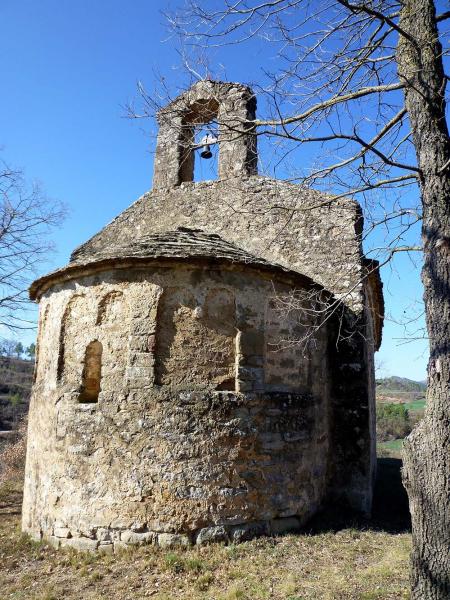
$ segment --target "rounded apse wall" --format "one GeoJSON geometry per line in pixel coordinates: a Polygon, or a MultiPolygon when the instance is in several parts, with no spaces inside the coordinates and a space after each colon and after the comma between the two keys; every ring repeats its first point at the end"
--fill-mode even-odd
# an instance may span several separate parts
{"type": "Polygon", "coordinates": [[[38,538],[45,536],[55,544],[107,551],[128,543],[156,542],[162,545],[200,543],[214,539],[238,541],[252,536],[298,526],[318,509],[326,489],[328,444],[327,333],[323,328],[307,350],[291,341],[302,334],[298,316],[277,310],[275,295],[288,292],[292,287],[250,269],[200,268],[176,265],[105,271],[56,284],[41,297],[37,370],[30,411],[23,520],[23,529],[38,538]]]}

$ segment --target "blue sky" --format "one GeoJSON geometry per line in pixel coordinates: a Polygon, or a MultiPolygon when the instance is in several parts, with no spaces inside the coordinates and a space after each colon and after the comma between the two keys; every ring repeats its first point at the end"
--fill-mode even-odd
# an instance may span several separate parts
{"type": "MultiPolygon", "coordinates": [[[[69,216],[54,236],[57,251],[42,268],[42,273],[66,262],[72,249],[87,239],[151,187],[154,140],[150,133],[151,123],[126,119],[124,105],[135,98],[137,81],[142,80],[150,92],[161,74],[172,88],[181,84],[180,58],[174,40],[162,41],[168,37],[161,9],[168,8],[166,1],[80,0],[2,0],[0,7],[0,67],[2,75],[2,93],[0,97],[0,144],[4,160],[25,170],[28,179],[41,181],[48,196],[64,201],[69,209],[69,216]]],[[[387,319],[382,349],[378,354],[382,375],[399,375],[423,380],[426,375],[427,346],[424,340],[403,345],[404,329],[387,319]]],[[[414,307],[420,312],[421,289],[419,268],[405,256],[400,256],[393,267],[383,269],[384,288],[388,314],[400,321],[414,307]]],[[[256,42],[245,49],[231,48],[211,55],[211,64],[223,79],[246,82],[257,81],[259,69],[278,60],[266,43],[256,42]]],[[[30,334],[22,339],[28,344],[34,336],[30,334]]]]}

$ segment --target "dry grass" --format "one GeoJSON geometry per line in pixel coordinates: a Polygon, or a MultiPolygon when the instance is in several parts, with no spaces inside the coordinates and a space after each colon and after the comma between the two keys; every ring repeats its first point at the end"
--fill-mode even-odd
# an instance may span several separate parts
{"type": "Polygon", "coordinates": [[[378,530],[348,528],[335,532],[327,531],[313,535],[293,535],[277,538],[267,538],[229,547],[217,545],[174,552],[151,547],[134,548],[113,556],[99,556],[66,550],[57,552],[46,545],[33,543],[19,531],[21,493],[18,485],[8,485],[0,489],[0,599],[29,600],[124,600],[146,598],[162,600],[176,599],[247,600],[270,599],[278,600],[337,599],[382,600],[408,598],[408,556],[410,548],[410,535],[406,533],[389,533],[378,530]]]}

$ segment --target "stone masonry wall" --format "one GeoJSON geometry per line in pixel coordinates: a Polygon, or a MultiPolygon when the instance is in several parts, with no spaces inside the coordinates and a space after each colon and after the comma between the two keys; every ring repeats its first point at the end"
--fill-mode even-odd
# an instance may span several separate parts
{"type": "MultiPolygon", "coordinates": [[[[274,292],[274,282],[247,269],[196,268],[178,267],[111,271],[56,285],[41,298],[38,370],[30,409],[29,432],[22,528],[37,538],[44,536],[57,546],[66,545],[81,549],[109,552],[131,543],[153,542],[162,545],[201,543],[212,540],[237,541],[256,535],[297,527],[318,509],[327,493],[329,462],[329,399],[326,352],[327,334],[324,328],[316,340],[317,357],[305,356],[310,362],[310,374],[284,353],[279,365],[298,382],[290,391],[265,388],[265,362],[267,305],[274,292]],[[101,344],[101,380],[97,402],[83,395],[86,350],[92,343],[101,344]],[[198,364],[199,376],[188,382],[187,367],[171,365],[174,358],[198,364]],[[197,362],[198,348],[191,336],[200,338],[206,355],[197,362]]],[[[289,285],[275,283],[275,287],[287,292],[289,285]]]]}
{"type": "Polygon", "coordinates": [[[212,382],[219,389],[235,390],[235,379],[236,313],[234,293],[226,289],[214,288],[206,293],[201,304],[188,289],[178,287],[164,290],[158,307],[156,361],[156,383],[163,385],[178,385],[201,384],[207,381],[212,382]]]}
{"type": "Polygon", "coordinates": [[[159,112],[158,117],[159,129],[155,154],[153,183],[155,188],[166,189],[187,181],[193,181],[194,173],[195,152],[192,148],[194,141],[194,129],[196,125],[214,122],[218,125],[218,141],[219,151],[218,172],[221,179],[243,174],[252,175],[257,173],[256,135],[252,134],[251,122],[255,119],[256,101],[254,94],[248,87],[237,84],[229,84],[202,80],[159,112]]]}

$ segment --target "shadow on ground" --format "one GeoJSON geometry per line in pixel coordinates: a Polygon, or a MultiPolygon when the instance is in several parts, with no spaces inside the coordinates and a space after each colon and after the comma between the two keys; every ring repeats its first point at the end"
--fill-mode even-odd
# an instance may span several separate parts
{"type": "Polygon", "coordinates": [[[372,515],[370,519],[357,515],[353,512],[340,509],[338,513],[332,506],[325,510],[312,519],[305,530],[311,534],[329,531],[336,531],[347,528],[366,529],[374,529],[390,533],[402,533],[411,531],[411,520],[407,495],[401,480],[401,472],[402,460],[397,458],[378,458],[377,465],[377,479],[374,493],[372,515]]]}

